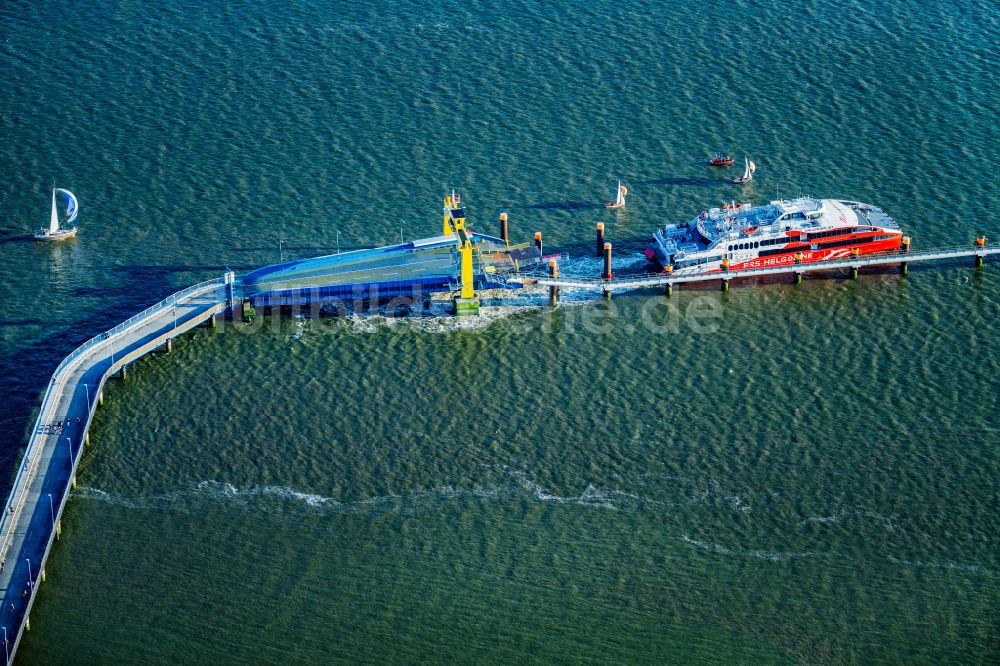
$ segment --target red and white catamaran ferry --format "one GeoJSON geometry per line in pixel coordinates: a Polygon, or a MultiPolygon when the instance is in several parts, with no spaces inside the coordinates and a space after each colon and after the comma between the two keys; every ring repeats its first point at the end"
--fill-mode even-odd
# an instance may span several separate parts
{"type": "Polygon", "coordinates": [[[879,207],[859,202],[801,197],[790,200],[777,200],[765,205],[733,204],[705,211],[687,224],[671,224],[653,233],[653,243],[646,251],[646,256],[678,275],[719,272],[728,264],[728,270],[752,269],[847,258],[853,255],[899,251],[903,236],[897,223],[879,207]]]}

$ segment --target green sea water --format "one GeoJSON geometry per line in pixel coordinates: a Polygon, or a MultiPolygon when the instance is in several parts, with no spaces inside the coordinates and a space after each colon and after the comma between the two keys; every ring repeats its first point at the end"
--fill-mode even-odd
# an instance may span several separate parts
{"type": "MultiPolygon", "coordinates": [[[[187,335],[170,355],[149,357],[107,392],[18,659],[26,663],[963,663],[995,663],[1000,657],[999,335],[1000,279],[995,261],[979,272],[962,263],[814,279],[686,290],[618,295],[609,303],[572,295],[555,311],[539,307],[541,296],[494,295],[478,320],[279,317],[187,335]]],[[[543,231],[547,248],[569,254],[563,273],[596,275],[599,261],[588,258],[596,222],[605,222],[622,270],[637,268],[650,230],[731,198],[758,201],[804,193],[874,202],[892,215],[920,248],[969,244],[978,233],[1000,238],[991,155],[997,148],[998,8],[989,2],[587,3],[199,3],[6,3],[1,6],[0,350],[2,471],[11,476],[39,394],[55,366],[75,345],[190,282],[297,257],[439,233],[440,196],[456,187],[476,228],[494,234],[498,212],[509,211],[514,238],[543,231]],[[46,222],[51,179],[80,197],[80,238],[55,247],[39,247],[24,237],[46,222]],[[753,157],[760,170],[746,191],[703,162],[719,148],[753,157]],[[627,213],[602,209],[619,178],[631,188],[627,213]]]]}

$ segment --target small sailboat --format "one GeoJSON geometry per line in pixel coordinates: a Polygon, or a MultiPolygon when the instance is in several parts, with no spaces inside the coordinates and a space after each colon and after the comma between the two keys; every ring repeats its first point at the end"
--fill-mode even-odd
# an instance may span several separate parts
{"type": "Polygon", "coordinates": [[[745,170],[743,176],[733,179],[733,182],[739,184],[750,182],[756,169],[756,165],[745,156],[744,160],[745,162],[745,170]]]}
{"type": "Polygon", "coordinates": [[[709,160],[709,166],[731,166],[734,162],[734,158],[726,153],[721,151],[716,153],[715,157],[709,160]]]}
{"type": "Polygon", "coordinates": [[[621,208],[625,206],[625,197],[628,192],[627,188],[619,180],[616,200],[612,202],[605,202],[605,208],[621,208]]]}
{"type": "Polygon", "coordinates": [[[78,229],[74,226],[69,226],[76,220],[79,210],[78,203],[74,194],[68,190],[60,188],[53,188],[50,222],[49,226],[35,232],[34,237],[36,241],[58,241],[67,239],[76,236],[78,229]],[[66,219],[62,227],[60,225],[56,193],[62,194],[65,199],[66,211],[66,219]]]}

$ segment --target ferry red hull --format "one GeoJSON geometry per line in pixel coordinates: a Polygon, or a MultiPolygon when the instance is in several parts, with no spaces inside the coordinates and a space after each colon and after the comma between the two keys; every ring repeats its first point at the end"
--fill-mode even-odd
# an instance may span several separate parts
{"type": "Polygon", "coordinates": [[[863,255],[897,251],[901,248],[902,233],[890,239],[845,247],[815,250],[807,248],[802,250],[792,249],[789,253],[757,258],[749,261],[730,265],[730,270],[742,270],[758,268],[767,268],[785,265],[790,265],[796,263],[796,253],[801,252],[802,256],[801,263],[813,263],[817,262],[850,259],[853,250],[857,250],[857,255],[863,255]]]}
{"type": "MultiPolygon", "coordinates": [[[[843,247],[815,250],[811,250],[807,245],[804,249],[792,248],[786,253],[763,257],[759,257],[748,261],[730,263],[728,271],[734,271],[791,266],[796,263],[796,254],[802,252],[801,263],[814,263],[826,261],[843,260],[849,259],[852,255],[852,250],[856,249],[858,256],[897,251],[901,248],[902,234],[900,233],[890,239],[865,243],[843,247]]],[[[726,271],[720,268],[703,271],[707,274],[720,274],[726,271]]],[[[679,271],[679,275],[692,273],[683,273],[679,271]]]]}

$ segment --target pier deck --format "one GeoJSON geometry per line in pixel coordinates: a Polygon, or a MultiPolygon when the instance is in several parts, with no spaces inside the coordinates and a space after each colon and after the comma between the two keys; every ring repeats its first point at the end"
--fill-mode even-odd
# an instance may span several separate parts
{"type": "Polygon", "coordinates": [[[517,274],[507,278],[507,286],[516,287],[533,284],[545,286],[554,286],[564,289],[580,289],[601,290],[607,293],[690,283],[779,275],[802,274],[812,272],[857,269],[866,267],[917,263],[921,262],[955,260],[965,258],[983,257],[1000,254],[1000,245],[994,244],[976,248],[954,248],[903,253],[861,256],[843,260],[797,264],[789,263],[773,267],[684,275],[665,273],[606,279],[600,278],[561,278],[538,274],[517,274]]]}
{"type": "MultiPolygon", "coordinates": [[[[235,304],[237,296],[248,299],[282,297],[300,290],[342,288],[368,283],[389,284],[394,280],[416,284],[423,280],[442,280],[428,287],[450,289],[454,260],[448,240],[439,237],[406,245],[288,263],[255,271],[238,283],[232,274],[182,290],[77,348],[57,367],[47,388],[33,432],[0,521],[0,624],[3,628],[6,660],[10,663],[25,629],[30,628],[28,619],[51,547],[61,528],[60,522],[95,408],[107,379],[132,362],[235,304]]],[[[495,275],[494,282],[514,289],[529,285],[600,290],[606,293],[689,283],[780,275],[926,262],[975,258],[978,266],[986,256],[1000,254],[1000,245],[854,257],[838,261],[801,264],[790,263],[772,267],[694,275],[658,274],[606,279],[561,278],[531,273],[495,275]]]]}
{"type": "Polygon", "coordinates": [[[0,523],[0,596],[0,623],[5,633],[5,659],[12,659],[25,628],[30,628],[28,617],[44,572],[45,562],[60,524],[60,518],[74,478],[88,427],[106,380],[124,366],[166,343],[174,337],[200,324],[228,306],[225,277],[188,288],[171,296],[111,330],[92,339],[70,354],[55,371],[45,393],[38,417],[0,523]]]}

